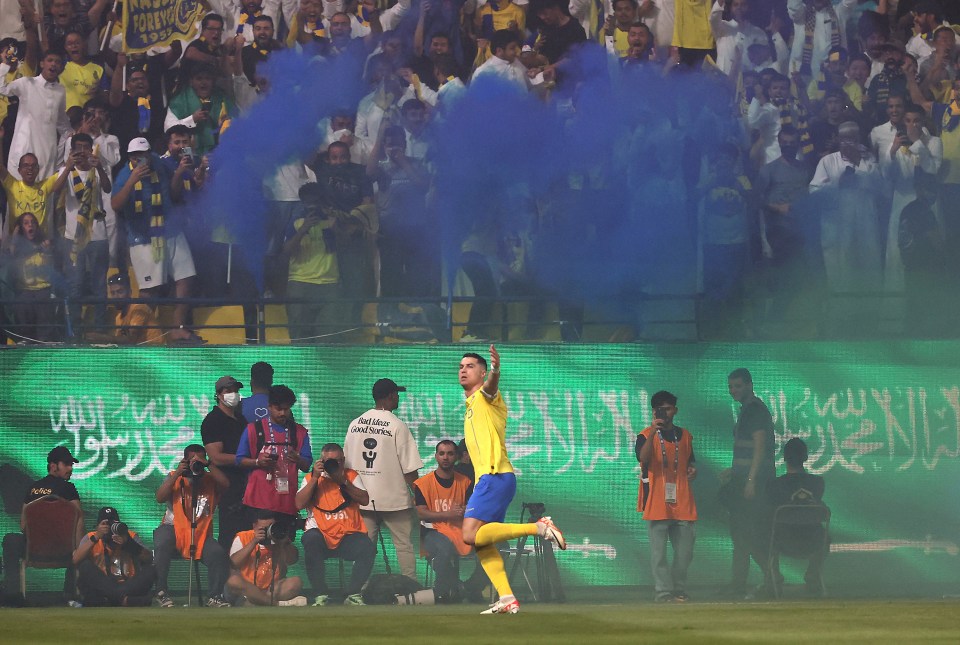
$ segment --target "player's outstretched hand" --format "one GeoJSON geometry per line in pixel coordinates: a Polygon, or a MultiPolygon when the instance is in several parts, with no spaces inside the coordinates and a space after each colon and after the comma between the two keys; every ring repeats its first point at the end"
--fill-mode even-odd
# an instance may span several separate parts
{"type": "Polygon", "coordinates": [[[493,344],[491,344],[489,349],[490,351],[490,366],[491,370],[496,371],[499,369],[500,363],[500,357],[498,352],[493,344]]]}

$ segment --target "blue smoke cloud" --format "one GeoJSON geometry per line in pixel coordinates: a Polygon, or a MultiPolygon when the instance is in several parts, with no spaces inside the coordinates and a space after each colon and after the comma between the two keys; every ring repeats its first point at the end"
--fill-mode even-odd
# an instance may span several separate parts
{"type": "Polygon", "coordinates": [[[243,247],[254,274],[262,282],[262,261],[266,249],[265,220],[267,206],[263,191],[263,182],[274,175],[278,167],[296,160],[307,160],[316,150],[325,134],[318,129],[318,122],[345,107],[355,106],[364,91],[361,60],[344,56],[330,61],[310,57],[291,49],[275,52],[257,71],[270,80],[270,89],[225,131],[211,159],[212,177],[196,205],[213,227],[224,223],[243,247]]]}
{"type": "MultiPolygon", "coordinates": [[[[598,300],[645,290],[663,293],[692,292],[696,287],[696,192],[703,154],[716,145],[741,136],[731,110],[732,90],[724,80],[693,73],[662,76],[658,66],[615,69],[601,48],[583,48],[571,62],[553,99],[547,103],[496,78],[479,78],[431,127],[431,163],[435,174],[433,207],[437,210],[442,247],[449,273],[456,271],[462,240],[473,230],[534,231],[536,242],[531,259],[534,280],[542,287],[572,299],[598,300]]],[[[353,107],[367,89],[361,79],[361,62],[344,58],[322,63],[290,50],[274,53],[264,68],[273,85],[264,98],[230,126],[212,160],[215,176],[201,196],[201,208],[215,221],[227,222],[246,248],[258,276],[264,249],[264,200],[261,183],[281,164],[311,155],[322,139],[316,123],[347,105],[353,107]]]]}

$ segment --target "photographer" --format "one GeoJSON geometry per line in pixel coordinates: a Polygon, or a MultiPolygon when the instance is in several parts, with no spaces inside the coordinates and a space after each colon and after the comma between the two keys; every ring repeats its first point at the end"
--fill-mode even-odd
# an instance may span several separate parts
{"type": "Polygon", "coordinates": [[[692,487],[697,471],[690,431],[672,424],[677,411],[677,398],[669,392],[659,391],[651,399],[651,406],[654,410],[654,423],[639,434],[636,443],[637,457],[649,479],[649,488],[641,483],[639,509],[648,524],[651,563],[655,585],[655,602],[684,602],[688,600],[686,589],[687,569],[692,561],[697,513],[692,487]],[[667,560],[667,539],[673,546],[674,555],[672,565],[667,560]]]}
{"type": "Polygon", "coordinates": [[[155,577],[154,569],[151,565],[152,557],[150,550],[145,547],[135,532],[129,530],[128,526],[119,520],[118,511],[112,507],[102,507],[98,513],[96,530],[87,534],[73,553],[73,563],[78,569],[77,585],[84,604],[88,606],[149,606],[151,600],[149,592],[155,577]]]}
{"type": "Polygon", "coordinates": [[[267,606],[306,606],[306,597],[299,595],[303,584],[299,577],[286,577],[288,566],[297,562],[298,552],[291,542],[294,529],[292,519],[284,518],[279,524],[273,512],[260,510],[251,530],[240,532],[236,535],[229,558],[235,571],[227,580],[227,589],[232,593],[244,597],[254,605],[267,606]]]}
{"type": "Polygon", "coordinates": [[[184,455],[177,468],[166,477],[156,493],[156,501],[167,506],[161,525],[153,532],[157,585],[156,599],[160,607],[167,608],[174,606],[174,600],[167,594],[168,584],[167,580],[172,556],[176,551],[186,560],[200,559],[208,569],[209,585],[208,607],[229,607],[222,594],[229,572],[227,552],[212,536],[213,514],[222,494],[229,487],[229,481],[222,471],[208,459],[203,445],[191,444],[184,449],[184,455]]]}
{"type": "Polygon", "coordinates": [[[297,513],[295,494],[298,480],[298,470],[308,472],[313,461],[311,446],[307,429],[294,421],[291,409],[296,402],[296,396],[292,390],[284,385],[270,386],[268,393],[268,417],[248,425],[242,435],[237,448],[236,459],[237,465],[250,471],[243,501],[249,507],[282,514],[292,521],[297,513]]]}
{"type": "Polygon", "coordinates": [[[344,468],[344,452],[338,444],[330,443],[323,446],[320,459],[314,464],[313,471],[307,475],[296,496],[297,508],[311,510],[301,540],[304,550],[306,569],[315,597],[314,606],[329,604],[331,600],[326,586],[324,561],[330,557],[354,562],[350,580],[344,592],[344,604],[360,605],[364,604],[360,593],[372,570],[377,549],[368,536],[359,508],[369,502],[369,496],[355,470],[344,468]]]}

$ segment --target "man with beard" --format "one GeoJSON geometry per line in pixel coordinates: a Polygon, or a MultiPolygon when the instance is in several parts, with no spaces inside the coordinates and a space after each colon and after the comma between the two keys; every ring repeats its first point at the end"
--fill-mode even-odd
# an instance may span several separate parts
{"type": "Polygon", "coordinates": [[[241,49],[242,70],[251,84],[256,84],[256,66],[260,63],[267,60],[271,52],[281,48],[281,44],[275,40],[275,27],[272,19],[267,15],[260,15],[252,19],[251,29],[253,41],[241,49]]]}
{"type": "Polygon", "coordinates": [[[216,86],[215,82],[218,75],[217,69],[206,65],[194,65],[191,70],[189,87],[185,88],[171,98],[164,124],[165,131],[175,125],[180,124],[194,129],[195,153],[202,156],[212,150],[218,143],[221,130],[225,122],[235,111],[234,102],[216,86]]]}
{"type": "Polygon", "coordinates": [[[241,396],[238,392],[244,385],[230,376],[222,376],[215,384],[216,405],[204,419],[201,426],[201,437],[210,462],[218,467],[228,479],[230,485],[222,493],[219,506],[219,529],[218,542],[225,549],[229,549],[237,532],[246,530],[252,520],[243,505],[243,500],[247,479],[246,471],[236,465],[236,455],[238,444],[247,424],[240,407],[241,396]]]}
{"type": "Polygon", "coordinates": [[[869,83],[863,111],[871,128],[883,123],[887,117],[886,109],[889,96],[896,94],[903,95],[907,94],[907,79],[903,69],[903,52],[898,46],[890,44],[883,46],[881,56],[884,62],[884,68],[869,83]]]}
{"type": "MultiPolygon", "coordinates": [[[[55,495],[67,501],[80,510],[81,506],[79,495],[76,488],[69,480],[72,475],[74,464],[79,463],[65,446],[59,446],[48,452],[47,475],[33,483],[24,500],[24,505],[49,495],[55,495]]],[[[22,604],[24,599],[20,594],[20,562],[26,553],[26,536],[21,532],[5,534],[3,541],[3,562],[5,573],[5,604],[22,604]]],[[[68,567],[64,581],[64,591],[66,595],[73,585],[74,569],[68,567]]],[[[76,538],[78,542],[83,534],[82,512],[76,527],[76,538]]],[[[24,527],[24,519],[21,515],[21,531],[24,527]]]]}

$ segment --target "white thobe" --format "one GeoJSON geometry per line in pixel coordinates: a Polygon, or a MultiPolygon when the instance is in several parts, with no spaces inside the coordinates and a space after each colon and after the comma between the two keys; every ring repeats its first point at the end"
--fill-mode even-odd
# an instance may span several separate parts
{"type": "Polygon", "coordinates": [[[35,154],[40,166],[39,177],[48,177],[54,174],[58,164],[58,138],[67,134],[71,129],[66,113],[66,92],[64,87],[56,81],[46,81],[41,76],[20,78],[8,83],[5,78],[10,69],[7,64],[0,64],[0,94],[19,97],[19,108],[7,165],[8,171],[17,179],[21,178],[18,168],[21,156],[27,153],[35,154]]]}

